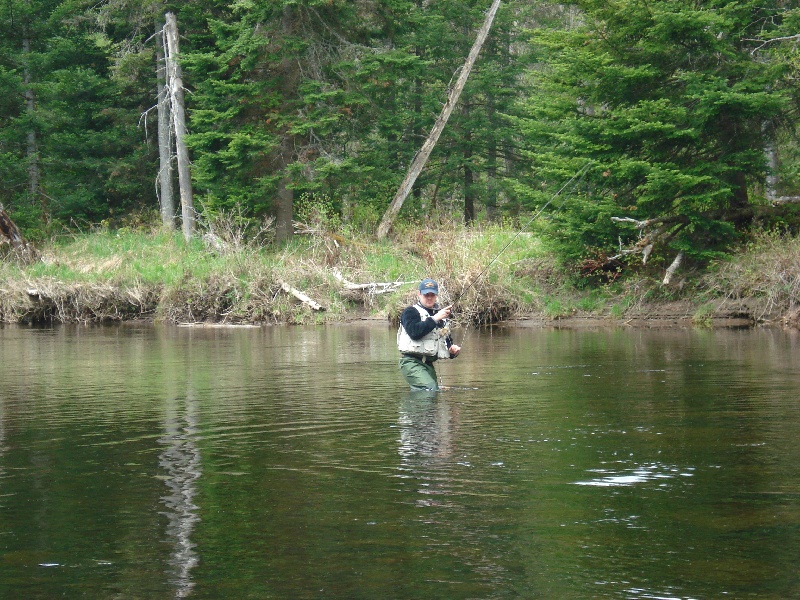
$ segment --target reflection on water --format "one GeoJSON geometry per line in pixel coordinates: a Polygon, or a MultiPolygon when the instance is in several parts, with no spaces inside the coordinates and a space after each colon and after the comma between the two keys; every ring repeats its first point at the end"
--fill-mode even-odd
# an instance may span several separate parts
{"type": "Polygon", "coordinates": [[[444,393],[418,391],[405,394],[400,410],[398,425],[400,429],[399,452],[401,459],[399,477],[417,480],[417,491],[421,496],[417,501],[418,506],[427,506],[444,503],[447,499],[447,475],[436,472],[437,465],[446,465],[453,451],[451,436],[456,425],[453,421],[453,410],[444,393]]]}
{"type": "Polygon", "coordinates": [[[691,477],[695,468],[691,467],[681,469],[673,465],[666,465],[658,463],[652,463],[622,468],[594,469],[589,469],[589,472],[603,474],[604,476],[585,481],[574,482],[579,485],[607,487],[618,486],[628,486],[651,481],[658,481],[662,487],[668,484],[664,481],[679,477],[691,477]]]}
{"type": "Polygon", "coordinates": [[[400,430],[399,452],[403,460],[404,466],[418,457],[429,458],[447,458],[452,452],[450,440],[451,430],[454,426],[451,406],[447,399],[446,395],[433,392],[408,392],[401,403],[398,423],[400,430]]]}
{"type": "Polygon", "coordinates": [[[173,546],[170,562],[172,567],[170,579],[170,583],[176,587],[176,597],[183,598],[189,595],[194,585],[191,579],[191,571],[197,564],[197,558],[191,538],[194,527],[199,520],[196,512],[198,508],[193,502],[197,493],[196,481],[202,473],[200,452],[196,444],[198,412],[197,402],[191,393],[183,401],[172,398],[167,401],[167,415],[164,426],[166,434],[158,441],[165,446],[159,457],[159,464],[164,471],[164,480],[168,493],[160,498],[167,509],[165,513],[168,520],[167,535],[173,546]]]}
{"type": "Polygon", "coordinates": [[[438,393],[409,393],[397,368],[393,328],[382,324],[367,326],[211,330],[129,326],[104,328],[0,329],[0,598],[557,598],[800,598],[795,562],[800,550],[800,438],[798,335],[780,331],[604,331],[496,330],[469,334],[461,357],[438,368],[449,390],[438,393]]]}

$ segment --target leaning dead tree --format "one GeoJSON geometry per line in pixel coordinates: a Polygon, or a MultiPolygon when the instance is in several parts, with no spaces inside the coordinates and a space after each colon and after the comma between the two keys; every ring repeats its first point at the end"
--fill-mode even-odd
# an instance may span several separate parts
{"type": "Polygon", "coordinates": [[[165,39],[167,80],[166,85],[170,99],[170,109],[175,140],[179,186],[181,203],[182,229],[185,239],[189,239],[193,236],[195,219],[188,150],[185,140],[186,132],[182,75],[179,63],[179,50],[177,21],[174,13],[165,13],[166,22],[163,30],[165,39]]]}
{"type": "Polygon", "coordinates": [[[405,177],[401,183],[392,202],[383,217],[377,231],[377,239],[384,239],[389,231],[406,198],[411,191],[415,182],[428,160],[453,110],[466,83],[471,70],[487,37],[496,13],[500,4],[500,0],[494,0],[487,14],[483,25],[479,31],[475,41],[456,83],[449,94],[446,102],[427,139],[413,160],[405,177]]]}

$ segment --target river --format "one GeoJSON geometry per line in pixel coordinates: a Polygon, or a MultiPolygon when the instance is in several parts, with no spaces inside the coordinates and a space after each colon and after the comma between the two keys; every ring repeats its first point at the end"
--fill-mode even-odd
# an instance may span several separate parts
{"type": "Polygon", "coordinates": [[[447,390],[437,394],[409,393],[398,372],[394,330],[385,323],[341,326],[214,329],[138,325],[41,328],[0,326],[0,598],[168,599],[323,598],[359,599],[478,598],[800,598],[800,373],[798,333],[778,330],[504,329],[456,334],[464,354],[436,367],[447,390]]]}

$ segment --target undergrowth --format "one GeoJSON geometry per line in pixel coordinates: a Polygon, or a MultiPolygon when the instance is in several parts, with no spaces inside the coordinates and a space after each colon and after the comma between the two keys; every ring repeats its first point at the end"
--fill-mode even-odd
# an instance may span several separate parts
{"type": "MultiPolygon", "coordinates": [[[[379,241],[321,221],[304,224],[290,242],[280,245],[273,241],[266,226],[247,234],[237,228],[237,221],[218,216],[187,244],[179,233],[131,228],[107,229],[61,237],[40,248],[40,259],[29,265],[0,260],[0,322],[92,322],[144,318],[170,322],[273,323],[319,323],[345,320],[354,316],[397,320],[404,307],[416,298],[416,283],[428,276],[440,281],[440,302],[454,305],[459,326],[476,326],[528,315],[551,319],[585,315],[620,320],[649,304],[692,295],[700,308],[714,298],[756,298],[763,313],[796,308],[800,291],[800,239],[760,232],[734,260],[719,263],[698,276],[691,289],[661,286],[655,275],[631,271],[611,282],[577,286],[575,274],[559,263],[538,234],[520,233],[511,224],[468,227],[450,222],[434,230],[406,225],[397,229],[392,240],[379,241]],[[286,291],[285,286],[303,293],[325,308],[317,312],[286,291]],[[358,284],[377,284],[362,290],[358,284]]],[[[708,312],[701,309],[697,321],[707,321],[708,312]]]]}
{"type": "Polygon", "coordinates": [[[753,235],[746,247],[734,257],[717,263],[702,277],[702,284],[707,293],[715,297],[736,300],[748,299],[754,304],[758,316],[782,314],[792,311],[800,304],[800,238],[777,231],[760,231],[753,235]]]}

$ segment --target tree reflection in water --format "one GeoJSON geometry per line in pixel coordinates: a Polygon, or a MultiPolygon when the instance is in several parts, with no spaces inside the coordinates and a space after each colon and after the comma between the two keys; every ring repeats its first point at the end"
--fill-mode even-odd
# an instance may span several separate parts
{"type": "Polygon", "coordinates": [[[200,452],[196,444],[197,434],[197,404],[191,393],[182,405],[179,398],[167,402],[167,417],[165,423],[165,435],[158,441],[165,446],[159,457],[159,463],[165,473],[165,481],[168,491],[160,499],[167,509],[162,513],[168,518],[167,537],[173,548],[170,560],[169,583],[176,587],[176,598],[185,598],[191,593],[194,583],[191,578],[191,571],[198,561],[191,538],[194,527],[199,518],[196,513],[197,507],[193,501],[197,491],[196,481],[202,473],[200,452]]]}

